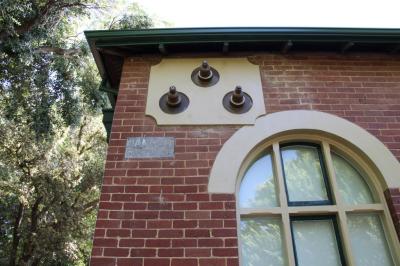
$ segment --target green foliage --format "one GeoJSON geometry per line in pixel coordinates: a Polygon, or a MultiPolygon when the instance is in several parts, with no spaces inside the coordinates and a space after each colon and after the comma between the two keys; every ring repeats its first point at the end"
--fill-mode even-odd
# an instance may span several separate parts
{"type": "MultiPolygon", "coordinates": [[[[76,33],[76,22],[92,14],[92,10],[100,10],[99,1],[89,0],[2,0],[0,4],[0,217],[0,265],[81,265],[87,263],[90,253],[106,147],[105,133],[101,121],[100,109],[107,105],[106,97],[98,91],[100,79],[86,43],[76,33]]],[[[124,15],[114,22],[113,28],[133,28],[148,27],[152,25],[151,20],[143,13],[137,11],[137,15],[124,15]]]]}
{"type": "MultiPolygon", "coordinates": [[[[22,208],[22,215],[19,222],[19,231],[20,238],[17,253],[20,262],[26,263],[38,260],[48,265],[71,262],[79,260],[87,260],[89,252],[86,240],[90,236],[92,228],[83,225],[87,224],[91,226],[95,209],[97,205],[99,183],[101,179],[105,146],[104,135],[99,118],[84,116],[78,127],[67,127],[56,130],[53,137],[56,141],[37,140],[35,131],[26,126],[13,124],[4,119],[0,124],[0,134],[5,137],[0,139],[0,157],[1,161],[0,182],[0,194],[1,200],[15,207],[9,209],[5,209],[1,216],[7,221],[3,229],[7,231],[9,236],[15,228],[15,216],[17,208],[22,208]]],[[[10,249],[13,245],[13,239],[9,237],[2,244],[10,249]]]]}
{"type": "Polygon", "coordinates": [[[122,29],[120,30],[129,29],[137,29],[148,28],[153,26],[152,21],[146,16],[139,16],[137,21],[134,19],[135,15],[126,15],[126,14],[112,24],[110,25],[110,29],[122,29]]]}
{"type": "MultiPolygon", "coordinates": [[[[52,1],[45,4],[40,1],[36,4],[24,5],[25,1],[6,1],[2,4],[7,5],[9,13],[2,18],[4,28],[0,33],[1,48],[0,53],[1,62],[0,67],[0,90],[4,107],[5,115],[8,119],[18,122],[22,117],[29,118],[27,122],[36,133],[38,137],[49,137],[54,130],[53,126],[70,125],[78,122],[82,107],[77,98],[78,90],[91,91],[95,89],[94,85],[98,82],[98,77],[91,75],[93,79],[91,83],[78,82],[83,79],[81,69],[86,69],[87,64],[82,58],[87,56],[87,49],[81,49],[84,45],[82,40],[71,40],[67,37],[71,33],[69,16],[84,14],[87,2],[54,1],[58,4],[51,5],[52,1]],[[56,109],[60,111],[59,121],[54,114],[56,109]],[[22,9],[28,13],[23,16],[17,12],[22,9]],[[88,83],[89,86],[76,86],[88,83]],[[12,13],[12,7],[17,11],[12,13]]],[[[101,104],[94,107],[100,108],[101,104]]]]}
{"type": "Polygon", "coordinates": [[[133,29],[140,29],[154,27],[152,19],[142,10],[140,8],[137,4],[133,4],[132,6],[128,8],[128,14],[124,14],[120,17],[115,17],[110,24],[108,28],[111,30],[120,29],[120,30],[133,29]]]}

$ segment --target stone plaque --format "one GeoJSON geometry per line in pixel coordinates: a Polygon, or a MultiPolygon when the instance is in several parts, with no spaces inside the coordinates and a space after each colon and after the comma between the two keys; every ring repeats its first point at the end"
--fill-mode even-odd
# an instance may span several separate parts
{"type": "Polygon", "coordinates": [[[174,154],[175,138],[171,137],[132,137],[127,139],[125,154],[125,159],[136,158],[173,158],[174,154]]]}

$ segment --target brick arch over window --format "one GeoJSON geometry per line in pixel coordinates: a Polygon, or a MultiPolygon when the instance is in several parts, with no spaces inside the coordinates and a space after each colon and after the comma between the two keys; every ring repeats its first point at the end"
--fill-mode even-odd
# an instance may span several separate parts
{"type": "Polygon", "coordinates": [[[224,145],[218,154],[211,170],[208,187],[209,193],[235,193],[238,180],[239,173],[243,163],[248,155],[259,145],[265,141],[281,134],[290,134],[290,132],[319,132],[342,140],[362,152],[366,159],[375,165],[382,189],[400,187],[400,164],[390,151],[375,137],[360,127],[342,118],[322,112],[301,110],[293,110],[274,113],[258,118],[254,126],[246,126],[237,131],[224,145]]]}

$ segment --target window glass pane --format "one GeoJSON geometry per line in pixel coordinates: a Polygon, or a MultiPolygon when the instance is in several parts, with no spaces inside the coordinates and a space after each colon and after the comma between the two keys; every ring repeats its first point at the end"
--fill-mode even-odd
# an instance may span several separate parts
{"type": "Polygon", "coordinates": [[[322,266],[320,265],[326,266],[341,265],[341,261],[334,228],[333,222],[330,218],[326,220],[298,220],[292,221],[292,226],[295,249],[296,251],[297,265],[302,266],[322,266]]]}
{"type": "Polygon", "coordinates": [[[348,216],[348,221],[352,250],[355,263],[360,266],[372,266],[379,265],[381,266],[394,265],[383,230],[379,215],[375,214],[352,214],[348,216]]]}
{"type": "Polygon", "coordinates": [[[242,218],[240,224],[241,254],[241,261],[243,266],[268,266],[266,265],[275,266],[286,265],[281,234],[281,222],[279,218],[260,218],[242,218]]]}
{"type": "Polygon", "coordinates": [[[346,160],[339,156],[334,153],[332,153],[333,164],[338,184],[340,195],[346,204],[364,204],[373,203],[374,201],[368,186],[361,175],[357,171],[356,169],[349,164],[346,160]]]}
{"type": "Polygon", "coordinates": [[[240,187],[239,198],[239,206],[242,208],[252,208],[273,207],[278,206],[275,190],[275,186],[272,162],[272,156],[268,154],[262,157],[252,164],[251,166],[247,171],[243,179],[240,187]]]}
{"type": "Polygon", "coordinates": [[[286,183],[289,201],[291,202],[302,201],[328,201],[327,190],[324,181],[324,179],[317,148],[310,146],[295,145],[282,148],[281,152],[286,183]]]}

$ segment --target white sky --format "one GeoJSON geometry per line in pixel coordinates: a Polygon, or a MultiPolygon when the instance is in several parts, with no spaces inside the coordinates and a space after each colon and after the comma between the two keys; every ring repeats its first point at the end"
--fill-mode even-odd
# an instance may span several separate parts
{"type": "MultiPolygon", "coordinates": [[[[216,27],[239,26],[252,26],[277,27],[281,26],[306,27],[360,27],[383,28],[400,28],[400,0],[296,0],[240,0],[200,0],[196,1],[190,0],[135,0],[151,17],[155,17],[159,21],[169,22],[171,27],[216,27]]],[[[165,25],[158,23],[157,27],[165,27],[165,25]]]]}

